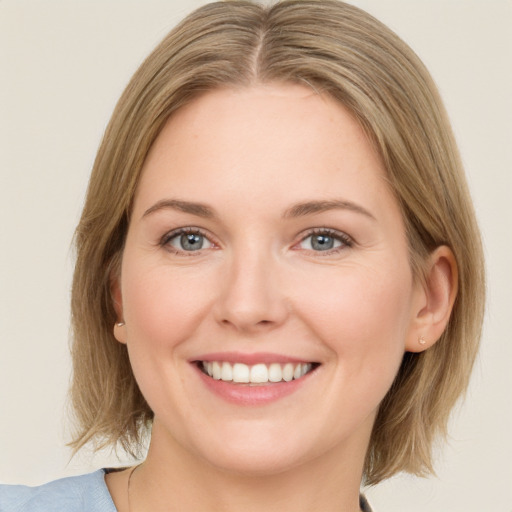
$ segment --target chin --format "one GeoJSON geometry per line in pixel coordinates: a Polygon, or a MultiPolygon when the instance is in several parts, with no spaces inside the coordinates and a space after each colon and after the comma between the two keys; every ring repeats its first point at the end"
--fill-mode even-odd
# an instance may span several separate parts
{"type": "MultiPolygon", "coordinates": [[[[228,426],[212,425],[207,434],[196,437],[191,433],[184,438],[177,440],[182,447],[199,462],[205,462],[210,466],[224,472],[260,477],[282,473],[297,466],[315,456],[312,452],[318,449],[317,443],[298,432],[291,433],[289,426],[272,424],[268,422],[257,422],[251,421],[241,422],[237,421],[228,426]]],[[[197,428],[196,432],[205,433],[204,429],[197,428]]]]}
{"type": "Polygon", "coordinates": [[[290,454],[288,450],[278,449],[271,449],[265,450],[254,447],[245,447],[242,449],[230,449],[229,451],[223,450],[222,453],[208,454],[208,462],[218,470],[229,473],[233,473],[250,477],[262,477],[280,474],[299,466],[307,457],[300,457],[295,450],[290,454]]]}

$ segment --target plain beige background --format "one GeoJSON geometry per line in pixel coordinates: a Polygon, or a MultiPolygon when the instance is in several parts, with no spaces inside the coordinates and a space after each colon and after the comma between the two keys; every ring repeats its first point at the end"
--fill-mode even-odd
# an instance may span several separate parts
{"type": "MultiPolygon", "coordinates": [[[[64,442],[69,439],[65,405],[70,369],[68,350],[68,306],[72,263],[71,238],[77,221],[95,152],[117,98],[141,60],[181,17],[204,2],[197,0],[58,0],[0,0],[0,481],[33,484],[120,463],[106,453],[92,458],[88,452],[72,460],[64,442]]],[[[438,452],[438,477],[425,480],[401,476],[366,492],[377,512],[455,512],[512,511],[512,349],[509,323],[512,316],[512,0],[352,0],[396,30],[424,59],[440,88],[450,114],[464,160],[485,241],[489,283],[489,299],[482,349],[467,399],[453,418],[450,443],[438,452]]]]}

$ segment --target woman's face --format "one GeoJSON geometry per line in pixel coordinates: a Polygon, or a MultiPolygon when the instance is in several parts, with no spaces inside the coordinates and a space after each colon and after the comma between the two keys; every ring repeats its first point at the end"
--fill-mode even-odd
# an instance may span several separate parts
{"type": "Polygon", "coordinates": [[[386,182],[382,164],[358,124],[343,106],[300,85],[276,85],[211,91],[179,111],[168,122],[149,153],[137,192],[123,256],[121,275],[114,291],[125,326],[115,328],[116,339],[127,344],[133,369],[142,392],[155,414],[152,443],[225,469],[255,473],[280,471],[320,457],[362,462],[377,408],[393,381],[407,346],[418,338],[414,320],[424,298],[410,271],[406,237],[399,207],[386,182]]]}

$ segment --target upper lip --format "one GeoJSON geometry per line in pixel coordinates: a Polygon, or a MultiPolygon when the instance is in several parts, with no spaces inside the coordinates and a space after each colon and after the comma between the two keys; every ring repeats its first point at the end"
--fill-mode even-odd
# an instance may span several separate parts
{"type": "Polygon", "coordinates": [[[310,363],[314,361],[301,357],[289,356],[281,354],[262,352],[257,353],[225,352],[217,352],[215,353],[209,353],[197,356],[190,360],[192,362],[202,361],[211,362],[217,361],[223,362],[227,362],[232,364],[237,363],[242,363],[250,366],[260,363],[266,364],[277,363],[283,364],[290,363],[310,363]]]}

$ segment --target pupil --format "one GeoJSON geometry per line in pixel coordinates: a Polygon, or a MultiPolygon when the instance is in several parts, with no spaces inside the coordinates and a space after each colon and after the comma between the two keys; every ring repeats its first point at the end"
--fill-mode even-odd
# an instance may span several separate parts
{"type": "Polygon", "coordinates": [[[334,240],[332,237],[324,235],[317,235],[313,237],[312,241],[312,245],[313,249],[322,251],[323,250],[328,250],[332,248],[334,244],[334,240]]]}
{"type": "Polygon", "coordinates": [[[185,234],[181,236],[181,244],[184,250],[196,250],[201,249],[202,245],[203,237],[197,234],[185,234]]]}

